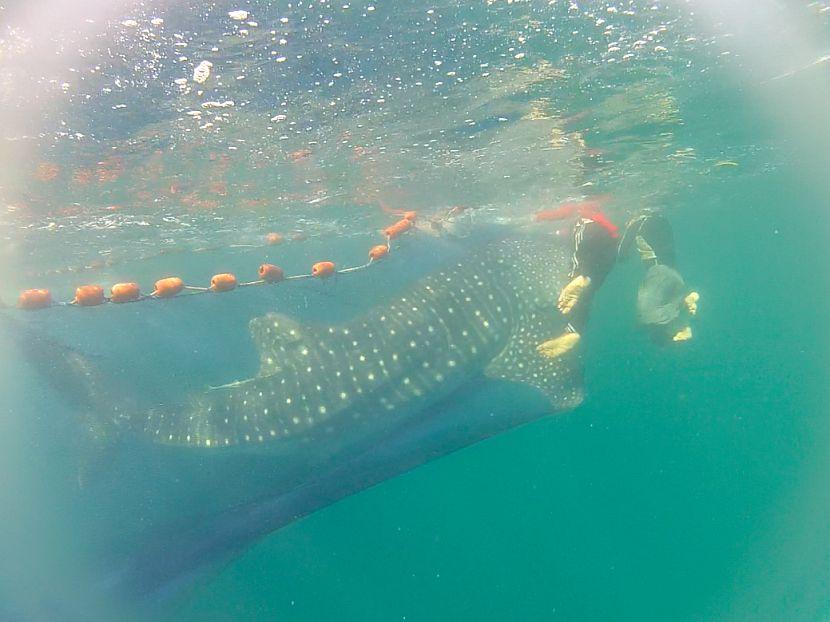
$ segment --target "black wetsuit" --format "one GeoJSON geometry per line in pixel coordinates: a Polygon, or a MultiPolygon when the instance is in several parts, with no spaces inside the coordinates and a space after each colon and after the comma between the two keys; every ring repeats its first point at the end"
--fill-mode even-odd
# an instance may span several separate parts
{"type": "Polygon", "coordinates": [[[572,268],[568,278],[572,280],[580,275],[591,279],[591,285],[585,290],[577,304],[569,315],[570,320],[567,326],[567,332],[581,333],[587,323],[593,293],[598,289],[614,265],[617,257],[617,242],[608,230],[593,220],[582,217],[576,223],[573,231],[574,249],[572,260],[572,268]]]}
{"type": "Polygon", "coordinates": [[[673,232],[667,219],[659,212],[647,211],[630,220],[620,240],[614,237],[608,229],[591,219],[583,217],[578,220],[573,230],[574,248],[570,280],[582,275],[591,279],[591,283],[569,315],[568,332],[581,333],[587,323],[593,293],[600,287],[617,260],[625,260],[636,246],[636,238],[640,236],[653,251],[654,259],[643,260],[652,265],[661,264],[674,268],[675,262],[675,254],[673,232]]]}

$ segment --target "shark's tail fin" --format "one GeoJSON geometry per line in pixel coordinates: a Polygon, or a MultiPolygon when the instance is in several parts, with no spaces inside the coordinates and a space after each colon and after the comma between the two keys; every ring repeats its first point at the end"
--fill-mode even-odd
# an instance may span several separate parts
{"type": "Polygon", "coordinates": [[[107,388],[109,384],[101,365],[91,356],[62,343],[47,332],[14,316],[14,310],[0,310],[0,336],[6,353],[24,366],[30,366],[72,411],[80,414],[85,435],[100,440],[111,437],[126,412],[125,404],[113,402],[110,397],[115,392],[107,388]]]}

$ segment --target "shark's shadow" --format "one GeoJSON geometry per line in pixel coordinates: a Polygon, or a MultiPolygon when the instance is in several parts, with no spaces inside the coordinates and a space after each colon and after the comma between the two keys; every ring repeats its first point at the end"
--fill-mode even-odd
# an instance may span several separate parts
{"type": "MultiPolygon", "coordinates": [[[[230,559],[258,538],[320,508],[426,462],[540,416],[574,408],[582,399],[580,364],[576,356],[553,361],[537,355],[535,345],[561,331],[565,322],[555,314],[554,300],[571,264],[567,246],[559,237],[493,237],[477,241],[477,249],[443,250],[402,280],[402,271],[367,271],[348,284],[315,282],[282,295],[278,305],[270,292],[241,292],[237,297],[201,297],[135,306],[134,311],[108,308],[85,330],[75,323],[71,333],[56,336],[76,348],[57,345],[55,331],[38,330],[50,322],[48,314],[34,320],[10,316],[4,324],[19,349],[17,359],[41,371],[55,396],[71,406],[63,419],[44,423],[55,447],[68,438],[78,471],[71,481],[72,527],[87,569],[78,586],[82,604],[101,599],[130,611],[149,610],[166,602],[194,579],[230,559]],[[111,336],[101,361],[88,357],[93,330],[111,336]],[[141,355],[149,350],[158,358],[154,364],[141,355]]],[[[83,618],[83,611],[62,607],[64,619],[83,618]]]]}

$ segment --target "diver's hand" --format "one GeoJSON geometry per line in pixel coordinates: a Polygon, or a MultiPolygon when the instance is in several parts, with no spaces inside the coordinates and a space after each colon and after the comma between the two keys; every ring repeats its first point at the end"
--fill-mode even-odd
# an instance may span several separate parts
{"type": "Polygon", "coordinates": [[[539,354],[548,358],[556,358],[561,356],[568,352],[576,346],[580,339],[580,334],[573,332],[566,332],[559,336],[539,344],[536,349],[539,354]]]}
{"type": "Polygon", "coordinates": [[[585,290],[590,286],[591,278],[580,275],[571,280],[562,290],[557,301],[557,307],[562,314],[566,315],[575,307],[585,290]]]}
{"type": "Polygon", "coordinates": [[[693,334],[690,326],[686,326],[680,330],[672,337],[672,341],[677,342],[683,342],[692,339],[693,334]]]}
{"type": "Polygon", "coordinates": [[[690,315],[695,316],[697,312],[697,304],[700,298],[699,293],[693,291],[684,298],[684,303],[690,315]]]}

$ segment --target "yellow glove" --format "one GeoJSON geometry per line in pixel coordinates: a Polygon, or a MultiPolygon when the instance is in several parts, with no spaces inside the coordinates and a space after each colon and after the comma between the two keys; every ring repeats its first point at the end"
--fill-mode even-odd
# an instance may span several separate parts
{"type": "Polygon", "coordinates": [[[674,335],[672,339],[675,342],[689,341],[693,336],[691,328],[688,326],[679,331],[674,335]]]}
{"type": "Polygon", "coordinates": [[[576,277],[563,288],[558,298],[557,307],[562,314],[568,314],[577,304],[585,290],[590,286],[591,278],[582,275],[576,277]]]}
{"type": "Polygon", "coordinates": [[[690,315],[694,316],[697,312],[697,304],[700,298],[699,294],[693,291],[684,298],[684,302],[688,311],[690,315]]]}
{"type": "Polygon", "coordinates": [[[566,333],[537,345],[537,352],[541,355],[548,358],[556,358],[561,356],[573,349],[580,340],[580,334],[573,332],[566,332],[566,333]]]}

